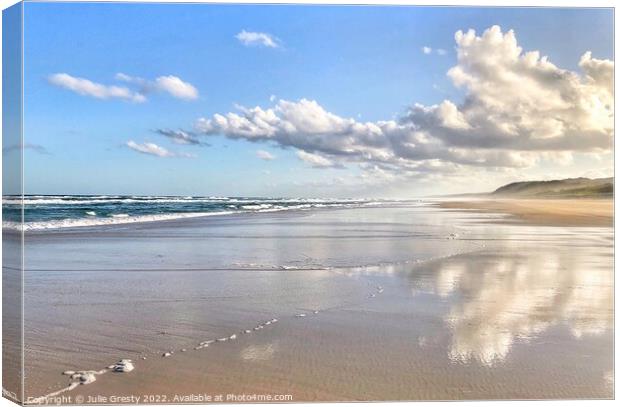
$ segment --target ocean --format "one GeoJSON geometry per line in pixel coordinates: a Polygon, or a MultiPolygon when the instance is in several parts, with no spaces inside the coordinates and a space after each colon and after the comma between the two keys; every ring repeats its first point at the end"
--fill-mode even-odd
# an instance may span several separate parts
{"type": "MultiPolygon", "coordinates": [[[[282,198],[195,196],[146,196],[124,195],[24,195],[23,200],[24,230],[42,230],[72,227],[80,227],[155,221],[207,216],[226,215],[238,213],[267,212],[294,210],[306,210],[316,208],[351,208],[377,205],[390,202],[385,200],[357,199],[282,198]]],[[[21,227],[22,205],[22,196],[3,196],[3,227],[16,230],[21,227]]]]}

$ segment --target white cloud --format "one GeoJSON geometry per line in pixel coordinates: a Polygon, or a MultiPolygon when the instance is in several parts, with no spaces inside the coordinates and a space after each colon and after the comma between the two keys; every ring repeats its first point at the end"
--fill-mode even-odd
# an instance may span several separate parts
{"type": "Polygon", "coordinates": [[[126,87],[116,86],[109,86],[94,82],[84,78],[75,77],[65,73],[57,73],[49,76],[48,81],[52,84],[69,90],[84,96],[88,96],[100,99],[122,99],[138,103],[144,102],[147,99],[140,93],[132,91],[126,87]]]}
{"type": "Polygon", "coordinates": [[[142,154],[151,155],[159,157],[173,157],[190,158],[194,158],[195,156],[190,154],[182,153],[178,153],[172,152],[158,145],[153,143],[147,142],[142,143],[142,144],[134,142],[133,140],[129,140],[125,145],[129,148],[142,154]]]}
{"type": "Polygon", "coordinates": [[[155,85],[158,90],[164,91],[176,98],[187,100],[193,100],[198,98],[198,92],[196,88],[191,84],[183,81],[179,78],[175,76],[170,75],[168,76],[162,76],[158,77],[155,81],[155,85]]]}
{"type": "Polygon", "coordinates": [[[431,47],[427,46],[423,46],[421,49],[421,50],[425,55],[429,55],[433,53],[433,52],[437,54],[438,55],[443,56],[447,54],[447,51],[444,49],[439,48],[435,49],[431,47]]]}
{"type": "Polygon", "coordinates": [[[327,158],[317,154],[308,153],[300,149],[297,153],[298,158],[303,161],[311,165],[316,168],[325,168],[336,167],[335,163],[331,160],[327,158]]]}
{"type": "Polygon", "coordinates": [[[245,46],[260,46],[272,48],[276,48],[280,47],[280,42],[277,38],[270,34],[261,32],[251,32],[243,30],[234,36],[245,46]]]}
{"type": "Polygon", "coordinates": [[[261,159],[266,161],[270,161],[275,159],[276,158],[274,155],[267,151],[263,150],[257,150],[256,152],[256,156],[261,159]]]}
{"type": "Polygon", "coordinates": [[[125,144],[131,149],[137,151],[144,154],[150,155],[154,155],[160,157],[172,157],[174,154],[164,148],[153,143],[145,142],[147,143],[140,144],[136,143],[132,139],[125,144]]]}
{"type": "MultiPolygon", "coordinates": [[[[198,130],[208,135],[222,134],[233,139],[246,139],[252,141],[272,141],[283,147],[293,147],[308,153],[320,156],[332,162],[331,166],[340,165],[347,161],[363,163],[379,163],[386,169],[390,167],[396,170],[418,171],[424,167],[424,160],[438,159],[459,164],[477,166],[521,167],[531,164],[531,158],[526,154],[518,152],[471,150],[450,146],[435,138],[420,131],[413,124],[400,124],[394,121],[360,122],[350,118],[343,118],[327,111],[315,101],[304,99],[296,102],[280,100],[274,108],[241,108],[241,113],[216,114],[210,119],[199,119],[196,125],[198,130]]],[[[465,125],[457,112],[453,112],[453,117],[446,114],[445,121],[452,126],[465,125]]],[[[321,168],[328,165],[315,165],[321,168]]],[[[441,168],[434,166],[438,172],[441,168]]]]}
{"type": "Polygon", "coordinates": [[[331,113],[314,100],[302,99],[296,101],[278,100],[273,107],[264,108],[257,106],[197,120],[197,129],[207,135],[223,135],[229,138],[271,143],[299,150],[298,156],[317,167],[357,163],[365,173],[377,176],[380,171],[398,179],[443,175],[453,177],[489,172],[506,173],[515,168],[532,168],[542,162],[560,165],[570,162],[574,153],[597,153],[610,151],[613,139],[613,61],[596,59],[586,52],[578,62],[582,72],[575,72],[557,67],[536,51],[522,52],[512,31],[504,33],[495,25],[479,36],[472,30],[455,33],[457,64],[447,72],[454,85],[464,90],[465,100],[461,103],[446,100],[436,105],[413,104],[398,120],[364,122],[331,113]]]}
{"type": "Polygon", "coordinates": [[[130,85],[137,89],[133,90],[126,86],[106,85],[94,82],[84,78],[74,77],[65,73],[57,73],[49,76],[48,81],[52,84],[67,89],[84,96],[88,96],[100,99],[121,99],[139,103],[147,101],[147,95],[155,91],[165,92],[178,99],[193,100],[198,98],[198,90],[191,84],[186,82],[175,76],[161,76],[152,81],[147,80],[143,78],[130,76],[123,73],[116,73],[115,79],[130,85]]]}
{"type": "Polygon", "coordinates": [[[168,93],[170,95],[176,98],[186,100],[196,100],[199,96],[199,92],[192,84],[184,81],[178,77],[173,75],[161,76],[152,81],[139,77],[132,76],[122,73],[118,73],[114,76],[117,80],[133,84],[139,87],[141,93],[145,95],[156,91],[168,93]]]}
{"type": "Polygon", "coordinates": [[[478,37],[472,29],[466,33],[459,31],[456,35],[458,64],[448,71],[448,75],[456,86],[463,88],[466,94],[466,100],[456,111],[465,127],[455,128],[445,125],[443,113],[438,106],[424,107],[414,106],[410,109],[408,121],[426,132],[448,144],[462,147],[530,151],[593,150],[610,148],[613,136],[613,85],[611,77],[614,62],[592,59],[587,52],[579,64],[586,75],[558,68],[536,51],[523,53],[512,30],[504,34],[498,26],[494,26],[478,37]]]}

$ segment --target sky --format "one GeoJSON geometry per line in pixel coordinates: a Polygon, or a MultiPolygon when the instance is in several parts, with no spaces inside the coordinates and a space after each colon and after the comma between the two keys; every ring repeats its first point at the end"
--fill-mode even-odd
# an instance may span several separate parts
{"type": "MultiPolygon", "coordinates": [[[[358,197],[418,197],[423,195],[487,191],[516,180],[611,176],[613,164],[613,13],[609,9],[499,8],[214,5],[198,4],[24,3],[24,173],[26,194],[95,194],[358,197]]],[[[18,154],[18,149],[4,146],[3,155],[18,154]]]]}

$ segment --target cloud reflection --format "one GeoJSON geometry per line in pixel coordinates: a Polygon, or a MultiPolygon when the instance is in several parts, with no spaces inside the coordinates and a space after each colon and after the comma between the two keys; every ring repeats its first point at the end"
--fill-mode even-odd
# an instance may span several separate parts
{"type": "Polygon", "coordinates": [[[580,338],[586,335],[599,335],[612,328],[613,316],[613,277],[611,257],[597,250],[541,250],[534,248],[516,254],[512,252],[477,254],[460,256],[437,262],[411,274],[414,295],[422,292],[436,295],[449,304],[449,310],[443,319],[453,333],[448,356],[454,361],[463,363],[476,361],[489,366],[505,360],[515,342],[527,342],[553,326],[566,325],[574,337],[580,338]]]}

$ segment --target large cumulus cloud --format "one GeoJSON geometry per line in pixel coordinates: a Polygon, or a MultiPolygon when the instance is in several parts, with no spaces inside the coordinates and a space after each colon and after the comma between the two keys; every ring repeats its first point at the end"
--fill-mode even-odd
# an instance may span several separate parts
{"type": "Polygon", "coordinates": [[[432,106],[414,104],[396,120],[362,122],[329,112],[316,101],[305,99],[295,101],[279,100],[274,106],[247,108],[198,120],[196,127],[203,134],[267,143],[300,150],[299,158],[312,157],[315,162],[330,163],[329,167],[353,163],[359,164],[361,168],[402,173],[439,172],[456,172],[460,167],[496,169],[532,167],[541,160],[568,161],[573,153],[599,153],[611,150],[613,135],[613,61],[595,59],[588,51],[579,60],[580,73],[557,67],[537,51],[525,52],[519,46],[513,30],[503,33],[499,26],[493,26],[479,36],[472,30],[455,33],[457,64],[447,72],[453,84],[463,90],[464,100],[460,104],[447,100],[432,106]]]}
{"type": "Polygon", "coordinates": [[[466,33],[460,31],[455,34],[457,48],[458,64],[448,71],[448,75],[455,85],[465,90],[466,100],[459,107],[447,100],[434,107],[413,106],[405,119],[450,145],[486,149],[504,149],[520,151],[575,151],[609,149],[612,143],[613,129],[613,62],[594,59],[589,52],[583,55],[579,63],[582,70],[581,74],[558,68],[545,57],[541,57],[538,51],[524,52],[518,45],[513,30],[504,34],[498,26],[494,26],[478,37],[472,29],[466,33]]]}

